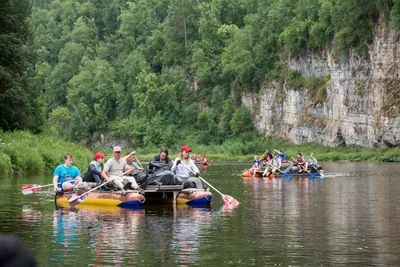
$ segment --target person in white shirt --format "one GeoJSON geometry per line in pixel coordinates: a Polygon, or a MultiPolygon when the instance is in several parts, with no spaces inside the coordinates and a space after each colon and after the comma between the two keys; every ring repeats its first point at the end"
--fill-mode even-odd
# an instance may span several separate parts
{"type": "Polygon", "coordinates": [[[132,176],[123,176],[123,174],[129,170],[131,174],[135,172],[135,168],[127,164],[126,160],[123,158],[121,158],[121,146],[113,146],[113,157],[107,161],[101,174],[106,181],[110,181],[112,178],[115,185],[125,193],[124,186],[130,183],[131,185],[131,189],[135,190],[139,187],[136,181],[132,176]]]}
{"type": "Polygon", "coordinates": [[[175,173],[177,178],[182,180],[185,189],[186,188],[197,188],[202,189],[203,187],[200,179],[195,177],[190,176],[193,171],[197,177],[201,174],[200,173],[198,169],[192,160],[190,159],[189,154],[191,150],[188,146],[184,145],[181,149],[180,152],[180,156],[176,158],[173,165],[171,169],[175,173]]]}

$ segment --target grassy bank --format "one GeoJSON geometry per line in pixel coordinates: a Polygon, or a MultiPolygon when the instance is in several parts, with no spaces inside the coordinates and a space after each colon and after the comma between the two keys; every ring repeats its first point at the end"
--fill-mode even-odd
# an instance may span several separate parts
{"type": "MultiPolygon", "coordinates": [[[[246,135],[239,138],[229,140],[220,145],[211,145],[207,146],[190,143],[194,139],[189,138],[181,144],[168,148],[170,152],[169,156],[173,159],[177,157],[180,146],[184,144],[189,145],[196,155],[201,156],[205,153],[209,154],[209,159],[215,161],[251,161],[255,155],[261,156],[267,148],[271,151],[275,149],[282,149],[288,157],[295,157],[298,152],[303,153],[307,157],[312,151],[320,161],[364,161],[387,162],[400,162],[400,148],[380,149],[352,148],[341,147],[337,148],[327,147],[315,144],[295,145],[285,142],[268,139],[262,136],[250,135],[246,135]]],[[[63,163],[63,158],[66,153],[71,153],[75,158],[74,164],[83,173],[92,159],[94,152],[101,151],[111,156],[111,148],[101,148],[89,149],[85,147],[49,136],[43,135],[35,135],[28,132],[20,131],[6,133],[0,131],[0,175],[9,175],[13,174],[24,175],[46,173],[52,173],[56,166],[63,163]]],[[[160,148],[155,147],[137,148],[123,147],[123,154],[133,150],[137,150],[139,159],[143,162],[150,160],[153,156],[159,152],[160,148]]]]}
{"type": "MultiPolygon", "coordinates": [[[[376,149],[360,148],[338,147],[334,148],[315,144],[311,144],[295,145],[291,143],[278,140],[274,140],[266,138],[260,135],[246,134],[238,138],[229,140],[220,145],[209,145],[207,146],[190,143],[194,138],[188,138],[179,145],[173,147],[169,147],[170,156],[173,160],[177,156],[181,145],[186,144],[190,146],[192,150],[197,156],[201,156],[206,152],[209,156],[210,160],[219,161],[252,161],[255,154],[261,156],[267,148],[271,152],[275,149],[283,149],[288,158],[295,157],[299,151],[305,156],[308,157],[310,153],[314,153],[318,160],[323,161],[360,161],[383,162],[400,162],[400,148],[376,149]]],[[[140,148],[136,149],[141,159],[147,160],[153,157],[160,148],[140,148]]],[[[129,148],[128,151],[134,148],[129,148]]]]}
{"type": "Polygon", "coordinates": [[[64,156],[67,152],[75,156],[74,165],[78,167],[82,171],[86,170],[88,164],[93,156],[93,153],[88,149],[78,145],[45,135],[36,135],[23,131],[17,131],[8,133],[0,132],[0,175],[8,175],[12,174],[25,175],[45,173],[52,173],[57,165],[62,164],[64,156]]]}

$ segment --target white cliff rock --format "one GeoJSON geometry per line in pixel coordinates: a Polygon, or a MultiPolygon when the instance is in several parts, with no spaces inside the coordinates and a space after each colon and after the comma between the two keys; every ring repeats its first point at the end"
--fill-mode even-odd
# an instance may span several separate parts
{"type": "Polygon", "coordinates": [[[368,50],[364,55],[360,55],[351,50],[347,60],[335,61],[332,55],[332,51],[328,49],[322,52],[310,52],[305,56],[287,61],[290,70],[298,72],[304,77],[331,77],[326,84],[326,95],[325,102],[320,105],[313,103],[307,88],[294,88],[285,84],[281,85],[277,82],[269,82],[264,84],[258,94],[246,93],[242,95],[242,103],[252,111],[253,120],[257,129],[269,136],[288,139],[297,144],[315,142],[330,146],[345,145],[349,146],[374,147],[400,146],[400,42],[398,38],[399,33],[394,30],[389,30],[380,26],[375,29],[373,42],[369,45],[368,50]]]}

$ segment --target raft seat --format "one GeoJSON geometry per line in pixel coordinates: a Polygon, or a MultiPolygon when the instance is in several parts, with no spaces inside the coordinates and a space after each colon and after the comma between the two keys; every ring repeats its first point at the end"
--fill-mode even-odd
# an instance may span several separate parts
{"type": "Polygon", "coordinates": [[[145,193],[150,192],[169,192],[182,191],[183,189],[183,185],[159,185],[161,186],[153,185],[149,185],[143,190],[145,193]]]}

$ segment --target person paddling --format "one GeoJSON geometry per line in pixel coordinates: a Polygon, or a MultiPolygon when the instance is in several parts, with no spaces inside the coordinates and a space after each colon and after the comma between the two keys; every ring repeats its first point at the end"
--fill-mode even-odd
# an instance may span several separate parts
{"type": "Polygon", "coordinates": [[[180,156],[176,158],[172,167],[171,170],[175,172],[177,178],[182,180],[183,184],[183,188],[197,188],[202,189],[203,187],[200,179],[196,177],[191,177],[190,175],[192,170],[198,177],[200,173],[194,162],[189,158],[189,154],[191,150],[188,146],[184,145],[181,149],[180,152],[180,156]],[[184,164],[185,166],[181,165],[184,164]]]}
{"type": "Polygon", "coordinates": [[[107,161],[101,174],[103,178],[107,181],[113,180],[113,183],[121,190],[124,195],[125,193],[124,186],[131,187],[131,189],[135,190],[139,187],[133,176],[121,176],[130,169],[130,173],[134,173],[135,169],[127,164],[126,160],[123,158],[121,158],[121,146],[113,146],[113,157],[107,161]]]}
{"type": "Polygon", "coordinates": [[[300,152],[297,154],[297,158],[293,161],[298,167],[298,172],[302,172],[304,170],[308,172],[308,164],[304,157],[300,152]]]}

